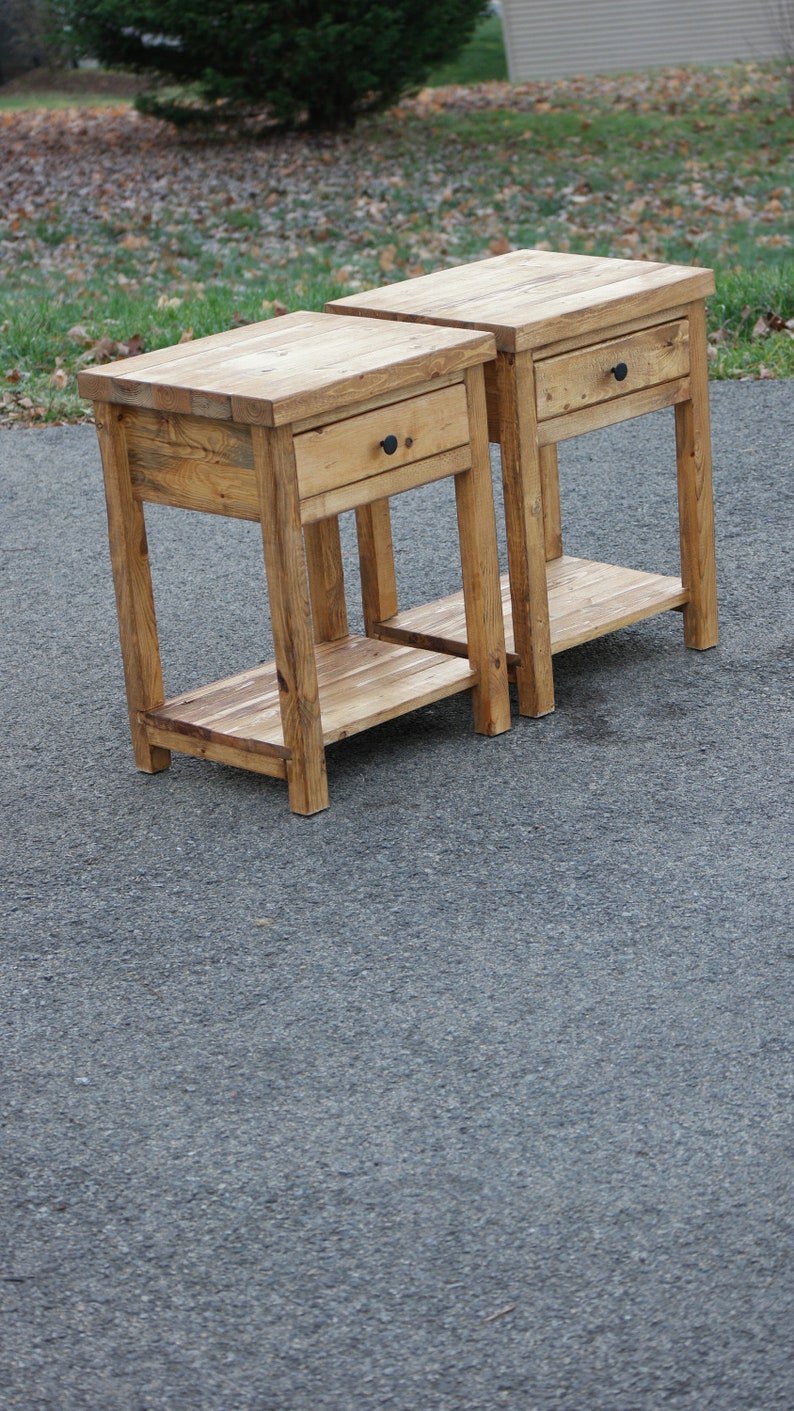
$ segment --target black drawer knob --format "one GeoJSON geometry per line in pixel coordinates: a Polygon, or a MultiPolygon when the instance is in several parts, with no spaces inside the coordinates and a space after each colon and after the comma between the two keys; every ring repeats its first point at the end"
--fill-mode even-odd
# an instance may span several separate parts
{"type": "Polygon", "coordinates": [[[628,374],[628,368],[625,362],[619,362],[611,370],[612,373],[617,381],[620,382],[626,378],[628,374]]]}
{"type": "Polygon", "coordinates": [[[398,447],[398,440],[396,436],[392,435],[388,435],[380,443],[381,447],[387,455],[393,455],[396,451],[398,447]]]}

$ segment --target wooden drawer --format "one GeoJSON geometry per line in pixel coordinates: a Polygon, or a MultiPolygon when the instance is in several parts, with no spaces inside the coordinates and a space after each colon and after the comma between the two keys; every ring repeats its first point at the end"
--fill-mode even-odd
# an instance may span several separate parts
{"type": "Polygon", "coordinates": [[[535,366],[537,412],[539,421],[557,417],[634,392],[685,377],[689,370],[689,327],[687,319],[680,319],[590,346],[580,351],[539,360],[535,366]]]}
{"type": "Polygon", "coordinates": [[[300,496],[305,499],[406,466],[468,443],[469,429],[466,391],[462,382],[296,435],[294,441],[300,496]]]}

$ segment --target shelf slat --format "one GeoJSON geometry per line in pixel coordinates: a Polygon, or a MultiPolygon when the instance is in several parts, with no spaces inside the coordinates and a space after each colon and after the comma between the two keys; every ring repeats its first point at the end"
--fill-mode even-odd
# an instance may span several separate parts
{"type": "MultiPolygon", "coordinates": [[[[320,644],[315,647],[324,745],[329,744],[447,696],[472,688],[478,678],[466,659],[352,634],[338,641],[320,644]]],[[[189,742],[201,740],[283,761],[289,753],[284,744],[275,663],[266,664],[173,698],[158,709],[142,713],[141,718],[152,734],[168,735],[169,747],[179,751],[182,736],[186,753],[198,752],[189,742]]]]}
{"type": "MultiPolygon", "coordinates": [[[[547,575],[552,653],[558,653],[642,619],[687,604],[688,595],[679,578],[564,555],[547,563],[547,575]]],[[[462,594],[457,594],[400,613],[376,626],[377,633],[386,640],[406,642],[462,655],[466,649],[465,615],[462,594]]],[[[502,575],[501,584],[508,659],[512,668],[516,662],[508,575],[502,575]]]]}

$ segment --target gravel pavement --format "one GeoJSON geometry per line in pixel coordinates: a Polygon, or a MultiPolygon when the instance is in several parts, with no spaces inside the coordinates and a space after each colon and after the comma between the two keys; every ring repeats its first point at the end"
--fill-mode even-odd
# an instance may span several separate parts
{"type": "MultiPolygon", "coordinates": [[[[136,773],[129,744],[96,438],[92,427],[0,432],[3,887],[0,1215],[0,1406],[20,1411],[611,1411],[790,1411],[794,1404],[794,1199],[792,1195],[792,746],[794,382],[714,384],[712,388],[721,645],[703,655],[683,649],[680,616],[671,612],[555,658],[557,712],[491,741],[473,735],[468,699],[458,696],[331,748],[329,811],[308,820],[290,815],[284,784],[180,756],[155,778],[136,773]]],[[[167,693],[234,672],[269,655],[264,575],[257,526],[152,507],[147,513],[167,693]]],[[[671,411],[562,446],[565,543],[570,552],[674,572],[677,565],[671,411]]],[[[394,504],[403,603],[455,588],[454,497],[440,484],[394,504]]],[[[354,551],[346,523],[346,552],[355,596],[354,551]]]]}

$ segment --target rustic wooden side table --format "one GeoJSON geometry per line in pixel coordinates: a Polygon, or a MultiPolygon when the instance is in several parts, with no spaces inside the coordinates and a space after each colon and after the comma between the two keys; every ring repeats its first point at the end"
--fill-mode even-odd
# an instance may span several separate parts
{"type": "Polygon", "coordinates": [[[105,479],[111,555],[136,765],[149,773],[168,767],[172,749],[286,779],[292,811],[308,815],[328,806],[325,748],[331,742],[460,691],[472,691],[475,730],[493,736],[509,728],[510,712],[488,439],[483,365],[495,355],[494,341],[489,334],[308,313],[294,314],[81,373],[80,392],[94,403],[105,479]],[[261,522],[275,661],[165,701],[143,510],[147,501],[261,522]],[[398,611],[392,583],[381,586],[389,496],[449,476],[454,476],[469,657],[349,634],[337,515],[356,510],[365,611],[370,616],[386,602],[398,611]]]}
{"type": "MultiPolygon", "coordinates": [[[[501,444],[509,571],[502,583],[510,667],[518,686],[520,712],[534,717],[554,709],[552,654],[667,609],[683,609],[685,645],[704,650],[718,641],[704,297],[714,290],[713,272],[704,269],[531,250],[523,250],[342,298],[326,306],[333,312],[492,332],[499,354],[486,371],[490,439],[501,444]],[[557,449],[561,440],[672,405],[675,413],[681,577],[671,577],[563,555],[557,449]]],[[[465,625],[458,595],[381,621],[374,630],[384,638],[465,651],[465,625]]]]}

